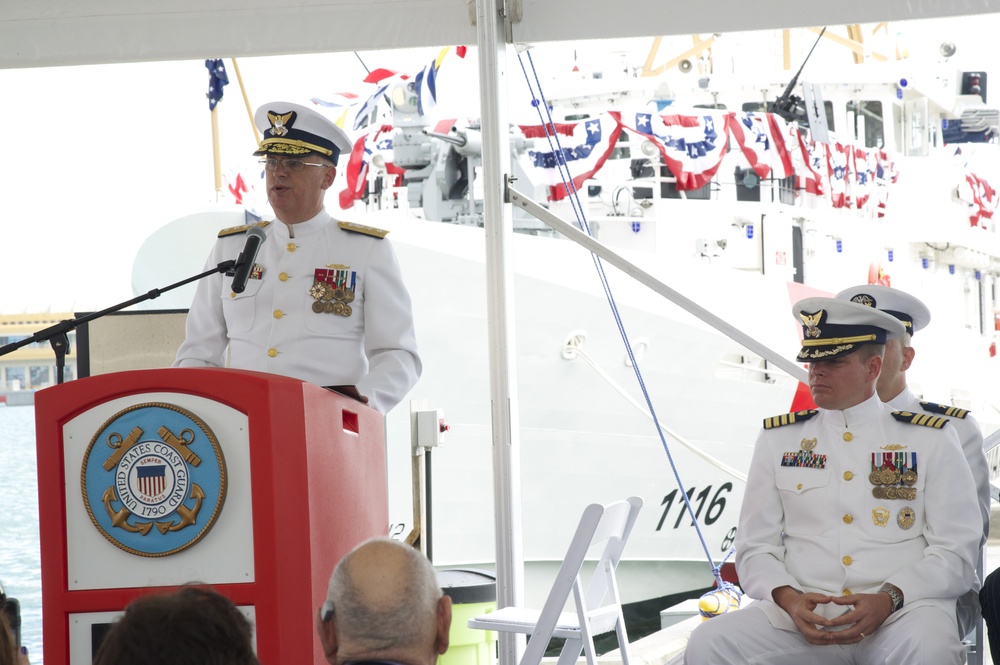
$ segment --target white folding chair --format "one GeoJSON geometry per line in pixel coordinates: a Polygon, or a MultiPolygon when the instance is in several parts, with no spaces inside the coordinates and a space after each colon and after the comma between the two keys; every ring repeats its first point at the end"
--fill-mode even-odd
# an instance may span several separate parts
{"type": "Polygon", "coordinates": [[[638,496],[606,505],[592,504],[586,508],[545,603],[541,611],[524,608],[508,607],[469,619],[469,628],[528,634],[530,638],[519,665],[539,665],[552,637],[566,639],[559,656],[558,665],[572,665],[584,651],[588,664],[596,665],[596,658],[593,637],[614,630],[616,634],[623,665],[629,665],[628,642],[616,577],[616,570],[624,548],[643,502],[638,496]],[[606,543],[585,593],[581,572],[587,552],[595,543],[606,543]],[[572,590],[576,612],[562,612],[572,590]]]}

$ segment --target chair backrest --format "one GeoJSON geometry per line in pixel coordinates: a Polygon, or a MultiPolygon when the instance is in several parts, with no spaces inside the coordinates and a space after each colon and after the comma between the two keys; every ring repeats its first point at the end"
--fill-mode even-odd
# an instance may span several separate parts
{"type": "MultiPolygon", "coordinates": [[[[551,635],[571,592],[576,588],[578,595],[583,595],[580,575],[587,553],[595,543],[605,543],[600,559],[583,598],[577,598],[577,610],[581,611],[580,602],[584,600],[586,612],[599,610],[610,593],[613,604],[619,604],[615,572],[643,501],[639,496],[606,505],[590,504],[584,511],[577,529],[542,610],[533,635],[551,635]]],[[[585,621],[586,617],[580,617],[581,624],[585,621]]]]}

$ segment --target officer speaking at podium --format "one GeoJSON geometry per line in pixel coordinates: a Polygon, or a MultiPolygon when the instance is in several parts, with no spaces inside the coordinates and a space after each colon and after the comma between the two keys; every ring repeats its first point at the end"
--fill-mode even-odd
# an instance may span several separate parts
{"type": "Polygon", "coordinates": [[[384,414],[400,402],[421,375],[421,364],[416,347],[411,301],[386,231],[358,224],[335,221],[324,209],[324,195],[334,181],[339,153],[352,150],[349,138],[336,124],[310,108],[282,101],[262,105],[255,114],[255,123],[264,136],[257,154],[265,171],[268,200],[277,219],[222,230],[206,264],[210,267],[237,257],[237,265],[225,275],[214,275],[200,281],[186,323],[186,338],[178,350],[174,367],[229,367],[280,374],[324,386],[354,385],[368,405],[384,414]]]}

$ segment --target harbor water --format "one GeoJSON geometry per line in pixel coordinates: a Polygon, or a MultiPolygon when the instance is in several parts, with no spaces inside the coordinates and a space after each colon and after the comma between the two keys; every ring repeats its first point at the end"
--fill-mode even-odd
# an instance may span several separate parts
{"type": "Polygon", "coordinates": [[[34,407],[29,405],[0,407],[0,504],[3,508],[2,529],[0,536],[0,579],[8,597],[15,598],[21,603],[21,643],[28,648],[32,665],[40,665],[43,661],[42,641],[41,582],[34,407]]]}

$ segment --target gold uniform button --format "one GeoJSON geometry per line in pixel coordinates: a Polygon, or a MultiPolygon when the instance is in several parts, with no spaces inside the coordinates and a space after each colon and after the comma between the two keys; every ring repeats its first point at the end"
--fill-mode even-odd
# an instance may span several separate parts
{"type": "Polygon", "coordinates": [[[850,514],[845,514],[843,517],[843,522],[846,524],[851,524],[853,521],[853,516],[850,514]]]}
{"type": "Polygon", "coordinates": [[[274,310],[273,315],[275,319],[279,319],[283,317],[283,313],[280,309],[278,310],[274,310]]]}
{"type": "Polygon", "coordinates": [[[288,252],[292,252],[296,251],[297,247],[298,246],[294,243],[289,243],[285,246],[288,252]]]}
{"type": "Polygon", "coordinates": [[[843,596],[847,596],[852,595],[852,591],[849,589],[845,589],[841,592],[843,596]]]}
{"type": "Polygon", "coordinates": [[[852,480],[854,474],[850,471],[845,471],[843,475],[843,478],[848,481],[852,480]]]}
{"type": "Polygon", "coordinates": [[[849,566],[853,563],[853,559],[849,556],[844,556],[842,559],[843,564],[847,566],[849,566]]]}
{"type": "Polygon", "coordinates": [[[278,353],[277,349],[273,348],[269,348],[267,352],[267,355],[272,358],[277,357],[278,353]]]}
{"type": "Polygon", "coordinates": [[[284,282],[288,280],[289,279],[289,275],[287,273],[283,272],[281,273],[280,273],[278,277],[280,281],[284,282]]]}
{"type": "Polygon", "coordinates": [[[797,489],[801,490],[803,487],[804,486],[800,483],[801,484],[797,484],[797,489]]]}
{"type": "Polygon", "coordinates": [[[845,432],[843,436],[843,440],[847,442],[849,442],[853,440],[853,434],[849,432],[845,432]]]}
{"type": "Polygon", "coordinates": [[[231,292],[230,295],[230,297],[231,299],[236,297],[237,294],[235,292],[231,292]]]}

